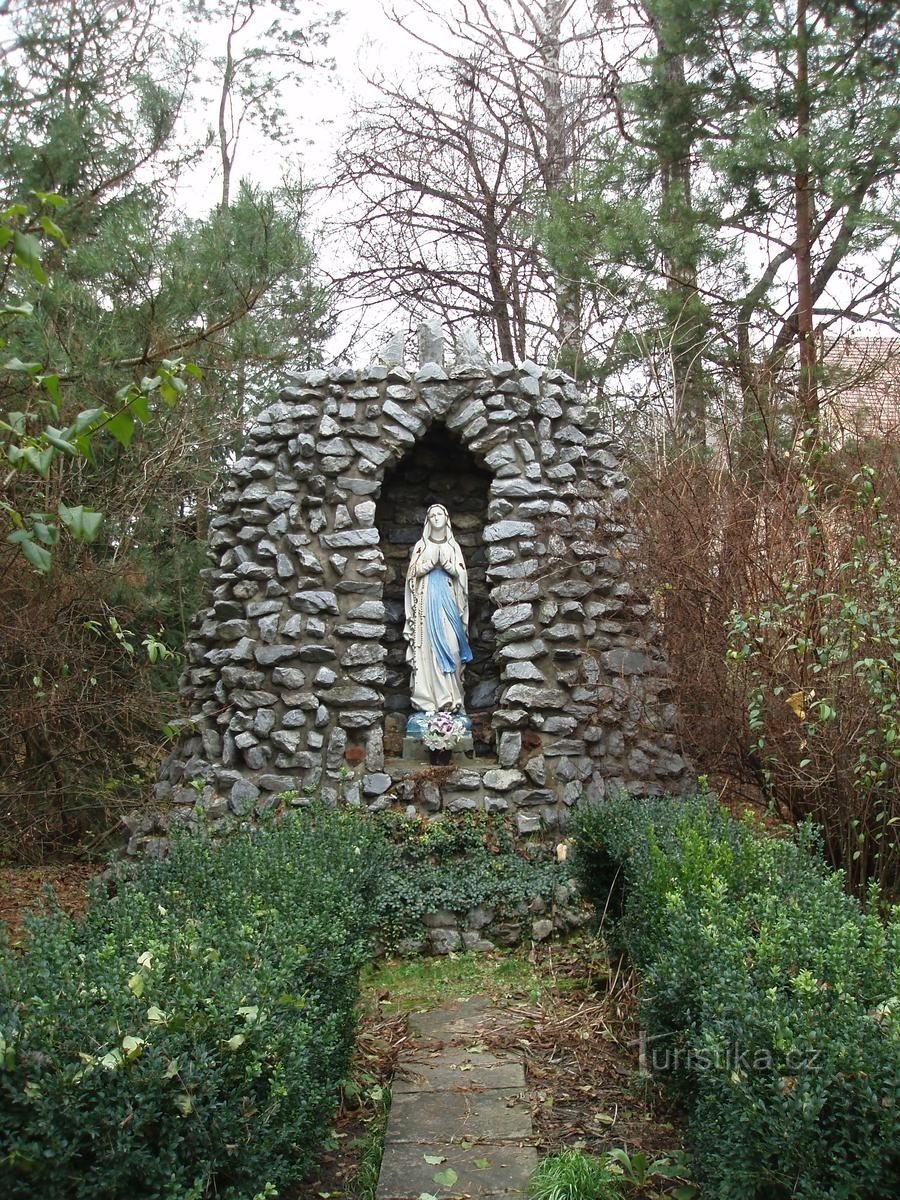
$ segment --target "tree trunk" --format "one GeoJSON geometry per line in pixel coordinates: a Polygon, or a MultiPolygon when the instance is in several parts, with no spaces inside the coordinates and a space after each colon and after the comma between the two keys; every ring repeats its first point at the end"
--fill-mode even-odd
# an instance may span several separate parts
{"type": "Polygon", "coordinates": [[[812,251],[812,199],[809,158],[810,104],[808,73],[809,41],[807,19],[807,0],[798,0],[796,33],[797,51],[796,91],[797,105],[797,146],[795,184],[795,257],[798,299],[797,308],[797,333],[799,348],[798,413],[803,429],[812,431],[805,437],[813,441],[818,440],[819,404],[816,375],[817,359],[814,329],[811,255],[812,251]]]}
{"type": "MultiPolygon", "coordinates": [[[[567,194],[571,187],[571,150],[562,91],[562,69],[561,33],[564,5],[563,0],[545,0],[541,36],[537,47],[541,62],[541,81],[545,128],[544,148],[545,160],[543,174],[545,188],[549,197],[574,198],[567,194]]],[[[583,358],[582,295],[581,283],[571,272],[554,269],[554,298],[557,322],[557,337],[562,365],[577,379],[583,358]]]]}
{"type": "Polygon", "coordinates": [[[684,56],[660,22],[653,18],[657,47],[657,69],[660,79],[660,136],[658,149],[661,189],[659,220],[666,233],[665,285],[669,298],[670,350],[674,400],[674,423],[676,439],[680,445],[703,447],[706,443],[707,387],[703,366],[703,356],[706,328],[698,287],[698,270],[692,198],[692,177],[691,154],[694,137],[692,114],[687,106],[684,56]]]}

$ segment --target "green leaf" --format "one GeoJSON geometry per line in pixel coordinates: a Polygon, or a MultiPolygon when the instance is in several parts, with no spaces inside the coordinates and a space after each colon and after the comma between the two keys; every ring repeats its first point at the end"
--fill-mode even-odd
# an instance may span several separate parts
{"type": "Polygon", "coordinates": [[[479,1170],[484,1170],[489,1168],[490,1164],[489,1160],[486,1158],[473,1159],[473,1166],[479,1170]]]}
{"type": "Polygon", "coordinates": [[[50,570],[52,562],[49,552],[28,538],[20,541],[20,549],[27,561],[38,571],[43,574],[47,574],[50,570]]]}
{"type": "Polygon", "coordinates": [[[147,1020],[150,1025],[165,1025],[168,1019],[166,1013],[156,1006],[151,1006],[147,1012],[147,1020]]]}
{"type": "Polygon", "coordinates": [[[38,539],[48,545],[52,546],[57,544],[59,540],[59,531],[57,526],[53,524],[48,524],[40,519],[33,522],[33,529],[34,533],[38,539]]]}
{"type": "Polygon", "coordinates": [[[203,377],[203,373],[200,367],[192,363],[184,364],[183,370],[200,381],[203,377]]]}
{"type": "Polygon", "coordinates": [[[44,232],[49,236],[57,240],[64,247],[68,247],[68,242],[62,229],[47,215],[39,217],[39,223],[44,232]]]}
{"type": "Polygon", "coordinates": [[[165,1070],[161,1078],[170,1079],[176,1076],[180,1069],[180,1062],[179,1058],[169,1059],[165,1070]]]}
{"type": "Polygon", "coordinates": [[[246,1040],[246,1034],[235,1034],[225,1042],[226,1048],[233,1052],[239,1050],[246,1040]]]}
{"type": "Polygon", "coordinates": [[[71,456],[77,456],[78,452],[75,446],[69,441],[65,437],[62,432],[53,426],[47,426],[44,431],[44,436],[49,443],[61,452],[71,456]]]}
{"type": "MultiPolygon", "coordinates": [[[[36,190],[32,193],[41,203],[57,209],[65,208],[68,202],[64,197],[56,193],[36,190]]],[[[24,212],[27,212],[23,205],[24,212]]]]}
{"type": "Polygon", "coordinates": [[[144,994],[146,983],[146,979],[143,971],[137,971],[128,980],[127,985],[129,989],[137,998],[141,998],[144,994]]]}
{"type": "Polygon", "coordinates": [[[433,1181],[437,1183],[442,1187],[448,1189],[452,1188],[456,1183],[458,1179],[458,1174],[451,1168],[449,1167],[444,1170],[436,1173],[432,1177],[433,1181]]]}
{"type": "Polygon", "coordinates": [[[60,402],[59,379],[57,374],[50,373],[36,376],[36,381],[50,396],[54,403],[58,406],[60,402]]]}
{"type": "Polygon", "coordinates": [[[26,418],[24,412],[14,411],[8,411],[6,416],[9,423],[18,436],[24,436],[26,429],[26,418]]]}
{"type": "Polygon", "coordinates": [[[70,507],[61,502],[58,506],[58,511],[60,518],[69,531],[70,535],[77,541],[90,543],[95,540],[102,524],[103,514],[86,508],[81,505],[70,507]]]}
{"type": "Polygon", "coordinates": [[[3,303],[0,307],[0,313],[6,315],[31,316],[33,313],[33,305],[25,301],[15,303],[3,303]]]}
{"type": "Polygon", "coordinates": [[[83,432],[97,425],[109,415],[104,408],[99,407],[81,411],[65,432],[65,436],[72,436],[83,432]]]}
{"type": "Polygon", "coordinates": [[[447,1161],[446,1156],[423,1154],[423,1158],[426,1163],[432,1165],[439,1165],[442,1163],[447,1161]]]}
{"type": "Polygon", "coordinates": [[[150,415],[149,399],[146,395],[136,395],[129,405],[130,412],[142,423],[146,423],[149,419],[150,415]]]}
{"type": "Polygon", "coordinates": [[[174,1097],[174,1105],[183,1116],[189,1116],[193,1111],[194,1106],[191,1096],[187,1094],[182,1094],[174,1097]]]}
{"type": "Polygon", "coordinates": [[[40,284],[46,284],[47,278],[40,261],[41,248],[38,240],[32,235],[16,231],[13,236],[14,258],[16,264],[25,268],[40,284]]]}
{"type": "Polygon", "coordinates": [[[130,410],[126,408],[110,416],[105,425],[105,429],[125,448],[129,446],[133,438],[135,427],[135,419],[130,410]]]}
{"type": "Polygon", "coordinates": [[[34,376],[42,370],[42,364],[38,362],[24,362],[16,356],[3,363],[3,369],[12,372],[24,372],[34,376]]]}
{"type": "Polygon", "coordinates": [[[25,446],[22,451],[23,459],[43,478],[47,478],[54,454],[53,446],[48,446],[41,450],[34,446],[25,446]]]}

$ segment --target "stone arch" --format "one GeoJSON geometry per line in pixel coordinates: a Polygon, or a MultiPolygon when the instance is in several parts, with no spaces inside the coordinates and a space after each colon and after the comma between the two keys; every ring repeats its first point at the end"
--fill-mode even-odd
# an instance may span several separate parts
{"type": "Polygon", "coordinates": [[[194,822],[202,809],[206,820],[225,827],[289,796],[301,804],[311,792],[372,808],[416,804],[430,812],[476,808],[507,813],[521,834],[562,829],[571,804],[619,788],[642,793],[684,790],[692,776],[677,750],[665,662],[648,608],[627,578],[631,544],[625,510],[627,495],[616,447],[568,376],[529,363],[490,362],[468,343],[448,370],[437,346],[414,371],[399,363],[299,374],[255,421],[210,527],[209,606],[196,616],[181,693],[189,714],[180,743],[162,768],[155,793],[162,806],[133,829],[134,850],[175,820],[194,822]],[[461,764],[442,786],[420,787],[419,767],[385,755],[384,716],[390,671],[388,560],[377,518],[384,491],[404,460],[444,428],[488,482],[483,545],[499,690],[490,715],[497,760],[461,764]]]}

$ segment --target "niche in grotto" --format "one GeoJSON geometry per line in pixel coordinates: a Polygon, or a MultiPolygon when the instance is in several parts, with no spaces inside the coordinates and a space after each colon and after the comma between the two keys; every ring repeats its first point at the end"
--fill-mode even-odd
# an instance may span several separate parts
{"type": "Polygon", "coordinates": [[[469,583],[469,638],[474,658],[465,670],[465,708],[476,724],[476,743],[479,723],[477,714],[490,709],[496,698],[500,676],[493,660],[494,634],[491,618],[493,609],[486,580],[487,561],[482,532],[486,523],[491,475],[443,424],[437,422],[384,479],[375,517],[387,569],[384,586],[384,603],[387,611],[385,713],[405,717],[410,713],[410,671],[406,659],[406,643],[402,635],[404,620],[404,584],[412,547],[421,536],[428,506],[441,502],[450,514],[454,535],[464,553],[469,583]]]}

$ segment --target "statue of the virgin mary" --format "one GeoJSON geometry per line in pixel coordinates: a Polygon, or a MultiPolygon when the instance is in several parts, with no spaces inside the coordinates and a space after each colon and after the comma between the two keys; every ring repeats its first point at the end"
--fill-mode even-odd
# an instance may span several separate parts
{"type": "Polygon", "coordinates": [[[460,710],[463,706],[462,676],[464,664],[472,660],[472,654],[467,637],[468,615],[468,579],[462,552],[453,535],[448,511],[442,504],[434,504],[428,508],[422,537],[413,548],[406,579],[404,636],[407,641],[407,660],[412,666],[411,691],[412,707],[425,713],[460,710]]]}

